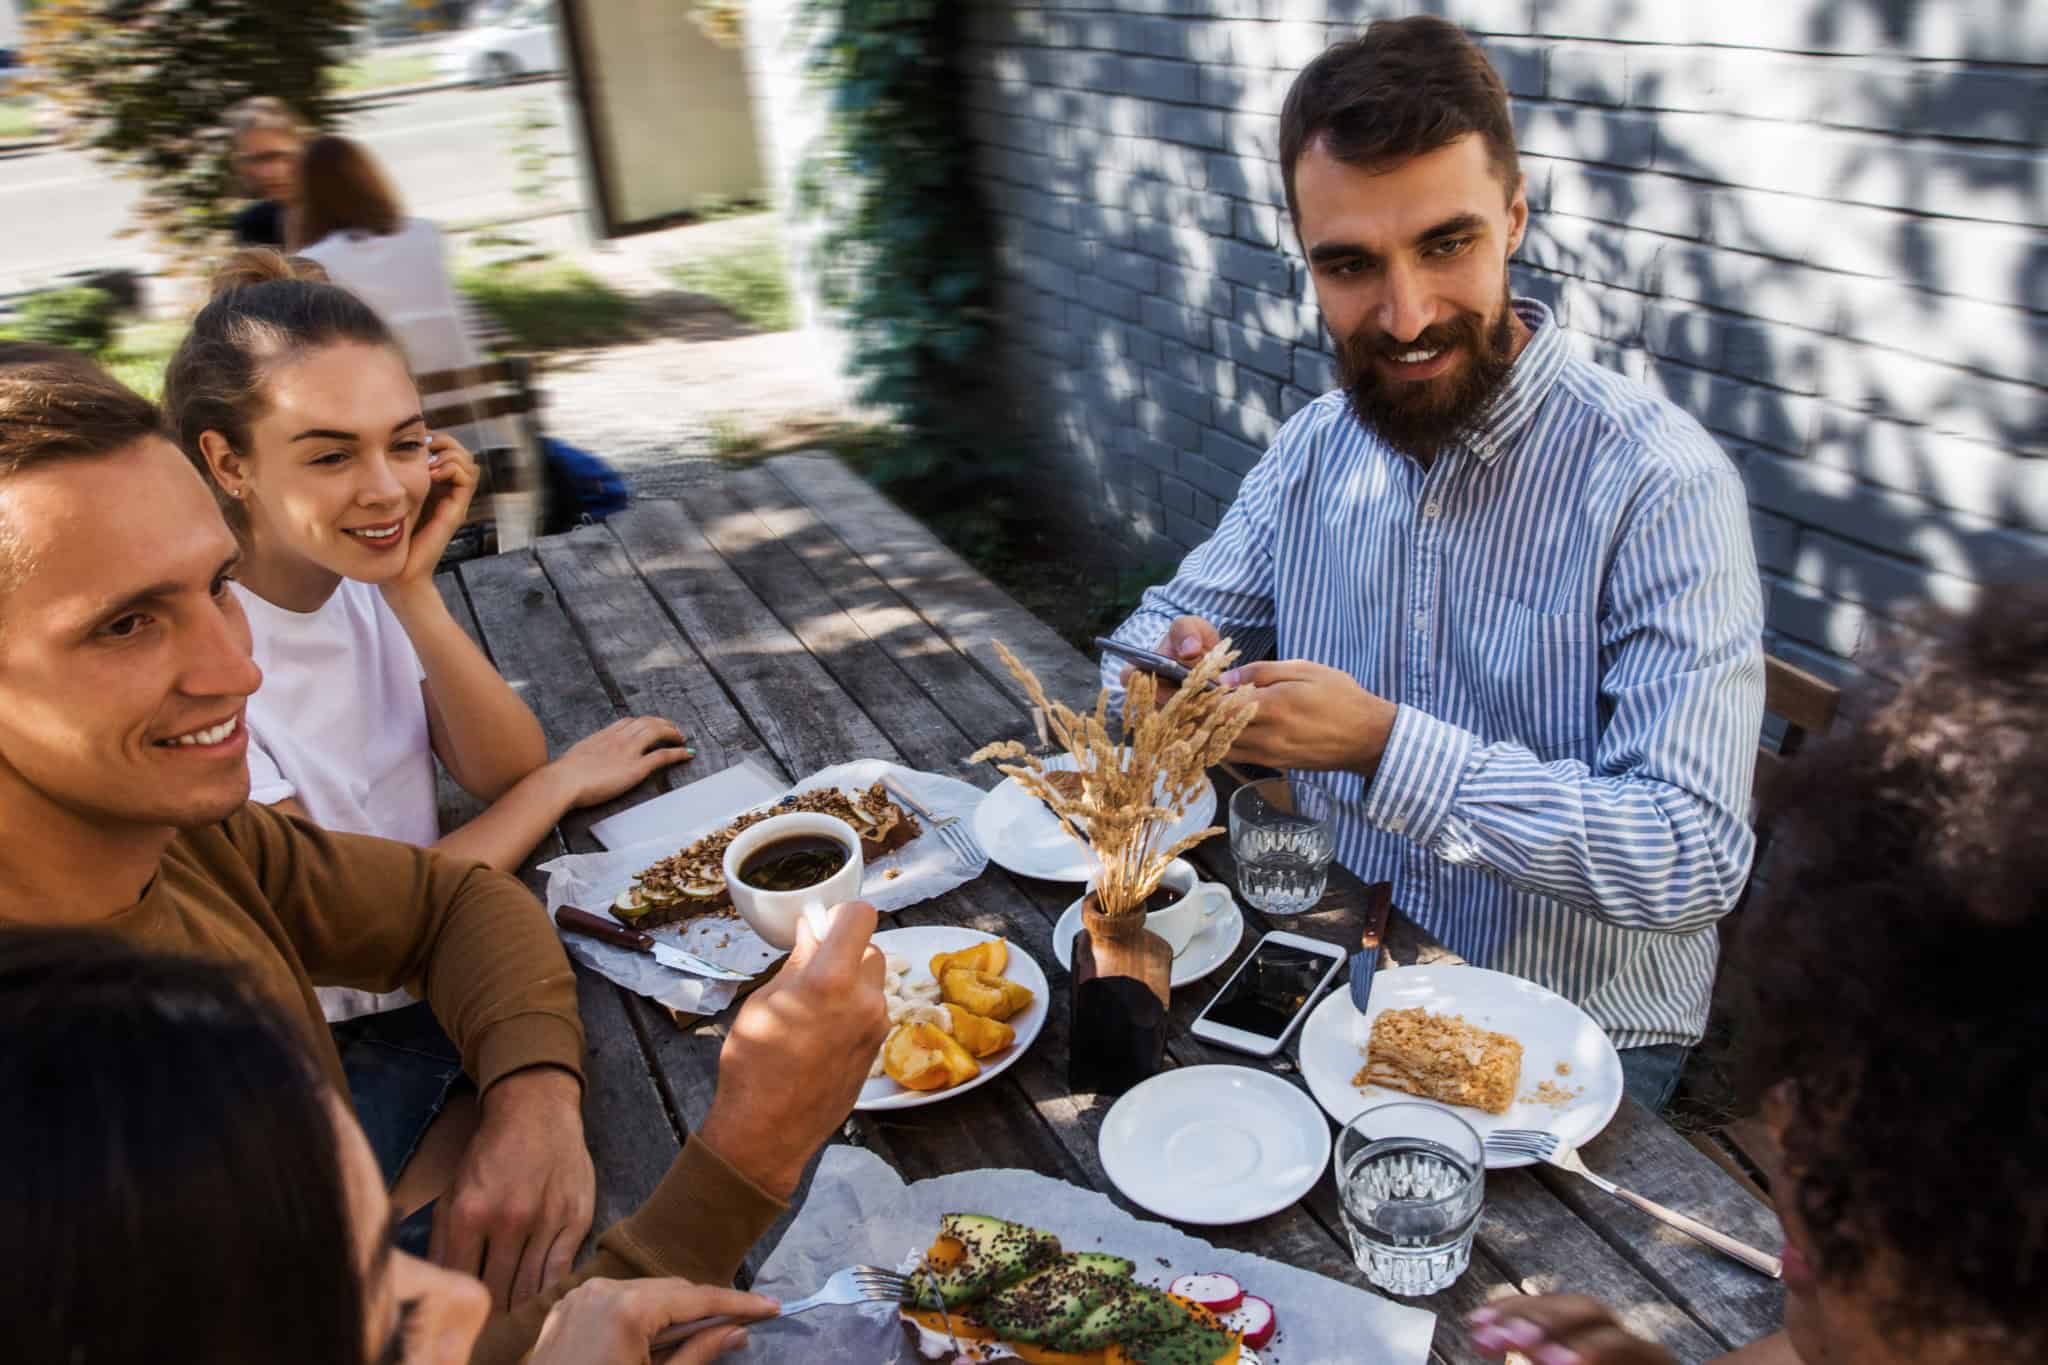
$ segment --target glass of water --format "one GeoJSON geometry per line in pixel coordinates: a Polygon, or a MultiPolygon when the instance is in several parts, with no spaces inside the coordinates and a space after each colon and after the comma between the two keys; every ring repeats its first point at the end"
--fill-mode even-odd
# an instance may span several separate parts
{"type": "Polygon", "coordinates": [[[1484,1151],[1482,1139],[1467,1122],[1442,1107],[1402,1101],[1369,1110],[1353,1119],[1338,1136],[1333,1160],[1344,1219],[1359,1268],[1373,1284],[1395,1295],[1429,1295],[1452,1285],[1466,1269],[1484,1193],[1484,1151]]]}
{"type": "Polygon", "coordinates": [[[1240,892],[1253,907],[1268,915],[1293,915],[1313,908],[1323,895],[1334,844],[1332,825],[1333,800],[1325,789],[1300,779],[1284,777],[1246,783],[1231,797],[1229,834],[1240,892]]]}

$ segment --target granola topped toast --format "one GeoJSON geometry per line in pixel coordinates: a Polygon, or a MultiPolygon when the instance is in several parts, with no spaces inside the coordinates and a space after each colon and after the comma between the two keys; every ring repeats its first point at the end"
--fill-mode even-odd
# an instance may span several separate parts
{"type": "Polygon", "coordinates": [[[708,916],[731,916],[736,913],[726,888],[723,867],[726,848],[744,829],[775,816],[801,812],[829,815],[847,822],[860,837],[862,858],[870,864],[918,837],[923,831],[915,818],[891,800],[879,781],[863,791],[845,792],[831,786],[789,794],[774,804],[744,814],[638,873],[631,888],[612,902],[612,915],[635,928],[646,929],[708,916]]]}

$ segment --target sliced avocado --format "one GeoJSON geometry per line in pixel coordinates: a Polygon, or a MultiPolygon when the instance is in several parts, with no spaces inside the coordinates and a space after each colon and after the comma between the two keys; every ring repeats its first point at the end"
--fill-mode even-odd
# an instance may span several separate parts
{"type": "Polygon", "coordinates": [[[635,889],[629,889],[618,896],[613,902],[611,907],[616,917],[630,924],[647,913],[653,905],[635,889]]]}
{"type": "Polygon", "coordinates": [[[951,1212],[942,1216],[940,1236],[957,1241],[964,1250],[960,1259],[930,1275],[922,1269],[912,1274],[905,1292],[905,1302],[917,1307],[932,1307],[934,1292],[947,1309],[956,1308],[1024,1279],[1060,1255],[1060,1242],[1051,1234],[984,1215],[951,1212]]]}
{"type": "Polygon", "coordinates": [[[1193,1325],[1184,1307],[1157,1288],[1122,1280],[1114,1293],[1099,1302],[1055,1344],[1062,1350],[1076,1352],[1099,1350],[1111,1344],[1131,1342],[1152,1335],[1193,1325]]]}
{"type": "Polygon", "coordinates": [[[1234,1339],[1229,1333],[1204,1326],[1184,1318],[1181,1327],[1123,1343],[1122,1352],[1133,1365],[1214,1365],[1230,1351],[1234,1339]]]}
{"type": "Polygon", "coordinates": [[[1124,1283],[1117,1277],[1077,1265],[1078,1257],[1067,1257],[986,1299],[974,1307],[974,1317],[1007,1341],[1044,1345],[1057,1340],[1062,1332],[1077,1324],[1094,1306],[1111,1296],[1124,1283]]]}
{"type": "Polygon", "coordinates": [[[1077,1268],[1090,1270],[1118,1279],[1128,1280],[1135,1274],[1136,1263],[1124,1257],[1098,1252],[1072,1253],[1068,1258],[1077,1268]]]}

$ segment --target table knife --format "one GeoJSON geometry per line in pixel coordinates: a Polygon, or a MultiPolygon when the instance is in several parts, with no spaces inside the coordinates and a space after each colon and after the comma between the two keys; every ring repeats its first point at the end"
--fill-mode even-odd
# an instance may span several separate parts
{"type": "Polygon", "coordinates": [[[744,982],[752,979],[749,974],[722,967],[696,955],[657,940],[651,935],[566,904],[556,911],[556,923],[565,931],[582,934],[627,950],[651,955],[657,962],[674,970],[723,981],[744,982]]]}
{"type": "Polygon", "coordinates": [[[1392,883],[1378,883],[1368,887],[1364,929],[1359,947],[1350,958],[1349,990],[1352,1003],[1362,1017],[1366,1013],[1379,960],[1383,940],[1392,906],[1392,883]]]}

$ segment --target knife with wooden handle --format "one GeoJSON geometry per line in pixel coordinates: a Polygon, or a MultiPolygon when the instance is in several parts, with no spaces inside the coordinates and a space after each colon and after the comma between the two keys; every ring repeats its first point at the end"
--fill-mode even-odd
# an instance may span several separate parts
{"type": "Polygon", "coordinates": [[[1364,928],[1359,947],[1350,958],[1349,990],[1352,1003],[1361,1016],[1366,1013],[1392,906],[1392,883],[1382,882],[1368,887],[1364,928]]]}
{"type": "Polygon", "coordinates": [[[725,981],[744,982],[752,979],[748,974],[720,966],[696,955],[657,940],[651,935],[573,906],[564,905],[557,910],[555,917],[557,923],[564,931],[581,934],[630,951],[647,954],[663,965],[675,970],[725,981]]]}

